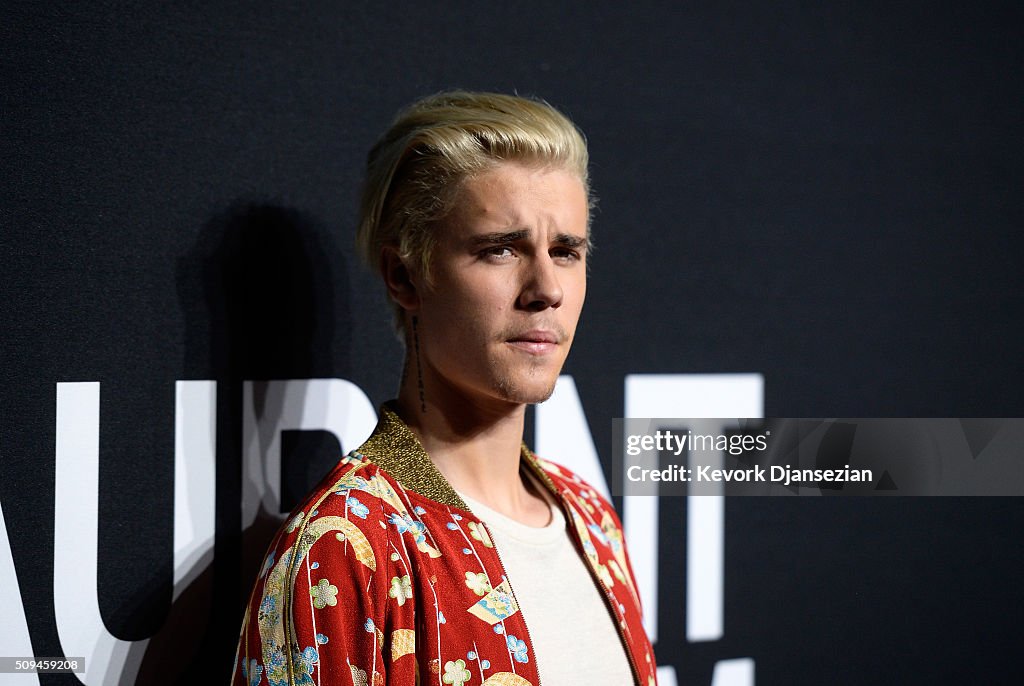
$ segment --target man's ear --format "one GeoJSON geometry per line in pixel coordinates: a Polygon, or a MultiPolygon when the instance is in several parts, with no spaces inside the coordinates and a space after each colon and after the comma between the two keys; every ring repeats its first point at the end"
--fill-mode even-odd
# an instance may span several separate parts
{"type": "Polygon", "coordinates": [[[410,312],[416,312],[419,307],[419,296],[418,287],[412,272],[400,256],[395,246],[385,245],[382,249],[381,254],[380,267],[389,297],[401,307],[410,312]]]}

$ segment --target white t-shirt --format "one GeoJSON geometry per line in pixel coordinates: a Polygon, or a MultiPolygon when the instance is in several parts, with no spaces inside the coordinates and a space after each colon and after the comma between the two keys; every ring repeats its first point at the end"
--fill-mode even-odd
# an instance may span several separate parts
{"type": "MultiPolygon", "coordinates": [[[[487,525],[528,628],[541,681],[544,686],[624,686],[634,683],[630,664],[603,595],[576,549],[566,528],[566,520],[560,508],[548,502],[553,517],[547,526],[538,528],[525,525],[491,509],[459,492],[473,513],[487,525]]],[[[539,491],[548,497],[542,486],[539,491]]]]}

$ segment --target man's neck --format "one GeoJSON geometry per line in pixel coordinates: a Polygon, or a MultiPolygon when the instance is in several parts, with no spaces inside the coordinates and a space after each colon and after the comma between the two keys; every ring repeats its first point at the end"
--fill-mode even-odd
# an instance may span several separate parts
{"type": "Polygon", "coordinates": [[[398,398],[398,413],[417,437],[440,472],[456,490],[485,505],[514,519],[533,526],[543,526],[549,522],[550,512],[546,502],[520,476],[520,459],[525,416],[525,405],[508,402],[472,402],[456,392],[436,392],[421,398],[417,383],[407,373],[398,398]]]}

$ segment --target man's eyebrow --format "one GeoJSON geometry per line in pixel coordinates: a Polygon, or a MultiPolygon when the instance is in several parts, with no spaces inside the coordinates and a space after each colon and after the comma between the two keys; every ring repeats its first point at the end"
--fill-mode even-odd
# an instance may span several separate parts
{"type": "Polygon", "coordinates": [[[579,236],[571,234],[562,233],[556,235],[553,242],[565,247],[575,249],[585,249],[589,250],[590,244],[589,238],[579,236]]]}
{"type": "Polygon", "coordinates": [[[493,232],[474,236],[470,239],[474,245],[485,245],[510,243],[522,240],[529,237],[530,231],[526,229],[522,229],[508,232],[493,232]]]}

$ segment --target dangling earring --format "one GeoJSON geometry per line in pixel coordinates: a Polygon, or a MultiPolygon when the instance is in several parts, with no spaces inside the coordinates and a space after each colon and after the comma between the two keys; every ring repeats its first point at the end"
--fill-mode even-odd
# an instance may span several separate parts
{"type": "Polygon", "coordinates": [[[422,368],[419,352],[418,331],[418,316],[412,315],[412,331],[414,352],[417,371],[418,387],[422,413],[426,413],[424,385],[423,381],[422,368]]]}

